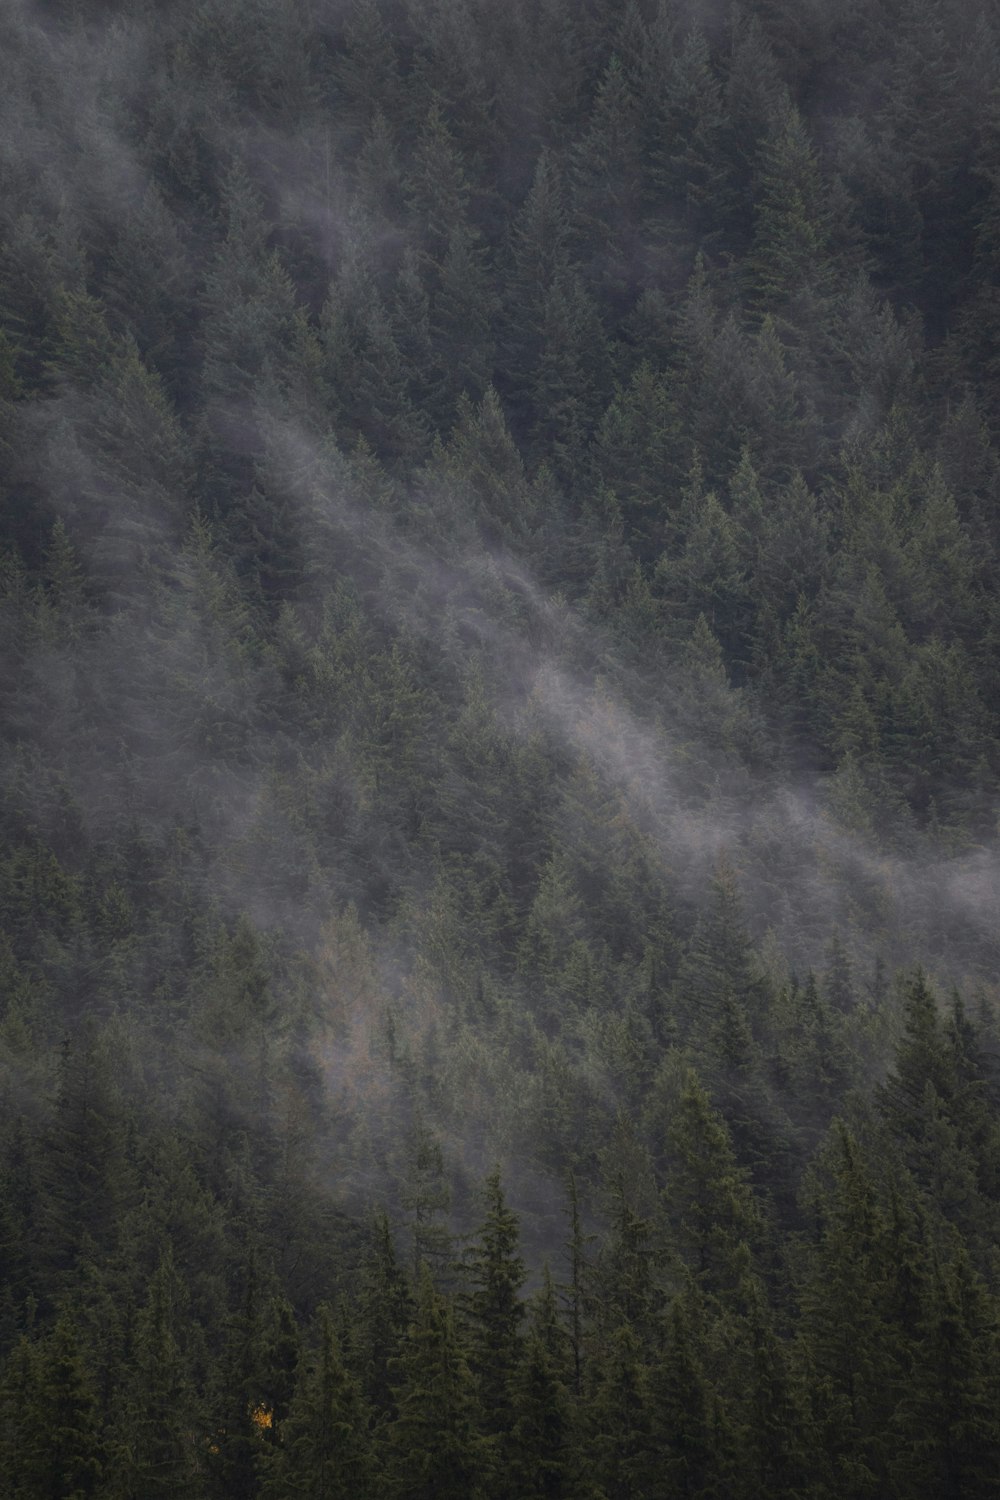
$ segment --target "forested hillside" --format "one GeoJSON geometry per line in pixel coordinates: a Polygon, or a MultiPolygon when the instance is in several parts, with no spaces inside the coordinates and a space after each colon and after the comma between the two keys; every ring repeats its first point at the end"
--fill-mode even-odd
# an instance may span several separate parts
{"type": "Polygon", "coordinates": [[[971,0],[14,0],[0,22],[0,1493],[23,1500],[973,1500],[1000,1492],[1000,22],[971,0]]]}

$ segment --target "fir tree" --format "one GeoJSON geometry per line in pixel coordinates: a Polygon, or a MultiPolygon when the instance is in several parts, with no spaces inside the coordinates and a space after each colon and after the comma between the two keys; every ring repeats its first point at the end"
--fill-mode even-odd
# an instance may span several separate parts
{"type": "Polygon", "coordinates": [[[402,1500],[478,1500],[488,1494],[492,1467],[492,1446],[480,1431],[481,1412],[475,1384],[456,1331],[453,1311],[434,1287],[426,1266],[421,1267],[416,1314],[395,1367],[397,1381],[394,1392],[399,1413],[388,1434],[386,1469],[390,1493],[402,1500]]]}
{"type": "MultiPolygon", "coordinates": [[[[506,1206],[498,1166],[487,1178],[484,1187],[486,1214],[476,1241],[465,1256],[470,1289],[464,1300],[464,1310],[471,1329],[469,1352],[471,1368],[478,1378],[488,1431],[508,1438],[513,1424],[512,1395],[514,1375],[520,1361],[524,1307],[519,1295],[525,1279],[524,1263],[519,1253],[519,1224],[516,1215],[506,1206]]],[[[503,1442],[500,1449],[502,1466],[506,1467],[503,1442]]]]}
{"type": "MultiPolygon", "coordinates": [[[[329,1308],[323,1307],[319,1315],[319,1345],[315,1356],[305,1355],[301,1362],[296,1389],[280,1433],[280,1446],[268,1462],[262,1496],[306,1496],[321,1500],[363,1499],[375,1494],[372,1457],[368,1434],[368,1416],[354,1380],[345,1369],[329,1308]]],[[[273,1415],[270,1407],[261,1409],[265,1419],[273,1415]]]]}

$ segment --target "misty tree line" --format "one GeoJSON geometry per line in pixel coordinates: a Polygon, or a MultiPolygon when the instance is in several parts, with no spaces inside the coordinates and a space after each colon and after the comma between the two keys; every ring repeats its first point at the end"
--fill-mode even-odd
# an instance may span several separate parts
{"type": "Polygon", "coordinates": [[[997,424],[1000,36],[981,6],[956,0],[839,0],[820,11],[786,0],[511,0],[13,1],[0,16],[0,736],[0,1471],[13,1500],[346,1497],[620,1500],[993,1496],[1000,1470],[1000,1034],[996,905],[1000,731],[997,424]]]}

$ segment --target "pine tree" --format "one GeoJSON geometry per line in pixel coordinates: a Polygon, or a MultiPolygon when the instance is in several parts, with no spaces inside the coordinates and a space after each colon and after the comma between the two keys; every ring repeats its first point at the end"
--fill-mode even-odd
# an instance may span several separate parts
{"type": "Polygon", "coordinates": [[[179,1500],[200,1490],[200,1454],[192,1436],[200,1429],[193,1385],[177,1337],[184,1308],[182,1299],[184,1289],[168,1247],[150,1283],[149,1292],[136,1329],[134,1362],[129,1383],[123,1397],[123,1410],[113,1463],[119,1493],[131,1500],[141,1500],[145,1496],[179,1500]]]}
{"type": "Polygon", "coordinates": [[[746,659],[750,607],[748,581],[740,558],[744,548],[738,525],[723,507],[716,494],[689,490],[684,510],[677,520],[684,539],[663,553],[656,567],[656,585],[680,620],[692,624],[703,615],[731,661],[746,659]]]}
{"type": "Polygon", "coordinates": [[[739,256],[744,257],[752,241],[757,169],[765,143],[779,128],[789,109],[789,93],[780,64],[757,13],[745,10],[732,13],[730,56],[724,59],[723,142],[729,164],[727,244],[734,245],[739,256]]]}
{"type": "MultiPolygon", "coordinates": [[[[404,219],[403,177],[396,135],[390,122],[380,110],[375,109],[355,162],[355,205],[367,227],[370,236],[377,239],[381,234],[387,234],[404,219]]],[[[413,246],[407,246],[403,257],[417,259],[417,253],[413,246]]]]}
{"type": "Polygon", "coordinates": [[[571,1173],[567,1183],[567,1202],[566,1215],[569,1221],[569,1238],[564,1247],[567,1261],[569,1279],[563,1291],[562,1298],[566,1313],[571,1352],[572,1370],[571,1389],[578,1400],[583,1390],[584,1355],[591,1272],[587,1257],[587,1248],[594,1238],[584,1231],[578,1184],[575,1175],[571,1173]]]}
{"type": "Polygon", "coordinates": [[[421,1268],[416,1314],[395,1367],[395,1395],[398,1414],[387,1435],[386,1474],[389,1493],[398,1500],[483,1500],[491,1492],[492,1446],[480,1431],[481,1412],[475,1384],[457,1334],[452,1308],[435,1289],[426,1265],[421,1268]]]}
{"type": "Polygon", "coordinates": [[[156,186],[150,182],[137,205],[130,205],[122,220],[117,243],[112,247],[105,295],[110,312],[132,333],[143,362],[162,376],[175,398],[185,386],[192,334],[190,309],[193,298],[192,271],[185,257],[182,237],[177,222],[156,186]]]}
{"type": "Polygon", "coordinates": [[[798,112],[790,109],[763,148],[753,250],[748,260],[749,292],[755,307],[778,316],[809,341],[823,329],[824,301],[832,291],[832,270],[829,247],[830,229],[819,170],[805,124],[798,112]]]}
{"type": "Polygon", "coordinates": [[[443,401],[439,426],[445,429],[454,415],[461,396],[479,402],[486,393],[493,374],[494,354],[493,324],[495,305],[489,266],[475,233],[460,225],[451,232],[440,268],[439,281],[432,308],[431,327],[443,401]]]}
{"type": "Polygon", "coordinates": [[[593,1388],[584,1415],[586,1437],[584,1450],[600,1492],[608,1500],[638,1500],[648,1494],[649,1477],[655,1463],[651,1432],[651,1403],[648,1386],[648,1372],[637,1337],[629,1325],[623,1323],[603,1341],[592,1361],[593,1388]]]}
{"type": "Polygon", "coordinates": [[[793,982],[787,997],[789,1013],[788,1026],[781,1039],[783,1049],[793,1081],[794,1106],[811,1128],[825,1131],[842,1098],[850,1076],[849,1061],[842,1034],[829,1003],[819,992],[814,974],[810,971],[803,985],[793,982]]]}
{"type": "Polygon", "coordinates": [[[995,1303],[961,1251],[945,1266],[935,1256],[915,1337],[914,1364],[893,1422],[899,1442],[892,1468],[897,1491],[916,1500],[938,1496],[949,1500],[988,1495],[995,1486],[1000,1447],[1000,1424],[997,1420],[997,1316],[995,1303]]]}
{"type": "Polygon", "coordinates": [[[527,380],[533,411],[532,437],[538,449],[551,455],[552,468],[560,482],[572,486],[582,474],[585,447],[600,408],[607,384],[607,345],[594,304],[574,272],[555,275],[546,294],[542,313],[540,349],[537,365],[527,380]]]}
{"type": "Polygon", "coordinates": [[[917,1182],[928,1192],[936,1210],[961,1228],[972,1242],[992,1239],[997,1191],[995,1156],[998,1129],[976,1030],[958,998],[948,1023],[944,1022],[924,973],[919,970],[904,990],[903,1009],[904,1030],[897,1049],[894,1068],[878,1092],[881,1109],[917,1182]]]}
{"type": "Polygon", "coordinates": [[[922,1111],[928,1083],[939,1098],[947,1098],[952,1092],[948,1050],[942,1045],[942,1028],[936,999],[923,970],[918,970],[906,987],[903,1000],[903,1033],[893,1069],[883,1088],[881,1097],[882,1107],[897,1132],[912,1137],[919,1136],[923,1123],[922,1111]]]}
{"type": "Polygon", "coordinates": [[[636,369],[627,387],[619,392],[606,410],[595,435],[594,460],[602,481],[620,502],[630,541],[644,560],[652,560],[674,536],[675,496],[680,490],[680,445],[676,407],[666,379],[658,374],[647,360],[636,369]]]}
{"type": "Polygon", "coordinates": [[[224,189],[225,238],[218,248],[206,279],[203,335],[205,351],[204,378],[206,394],[222,402],[248,398],[266,376],[280,377],[286,367],[294,335],[295,290],[276,253],[268,248],[269,227],[264,216],[263,203],[241,165],[232,170],[224,189]]]}
{"type": "Polygon", "coordinates": [[[793,1368],[789,1345],[778,1336],[775,1319],[763,1282],[753,1273],[744,1273],[734,1313],[726,1320],[727,1357],[731,1362],[725,1384],[737,1434],[735,1454],[738,1475],[733,1488],[749,1497],[762,1494],[793,1497],[807,1488],[818,1467],[805,1392],[793,1368]]]}
{"type": "Polygon", "coordinates": [[[648,1491],[655,1500],[715,1500],[734,1493],[736,1485],[736,1436],[718,1394],[704,1369],[704,1358],[699,1349],[699,1318],[692,1318],[688,1305],[692,1294],[682,1294],[674,1298],[667,1315],[664,1348],[652,1364],[649,1377],[651,1425],[656,1477],[648,1491]]]}
{"type": "Polygon", "coordinates": [[[488,1432],[500,1435],[499,1457],[502,1467],[506,1467],[506,1449],[513,1423],[513,1379],[521,1358],[524,1306],[520,1296],[525,1277],[524,1263],[519,1251],[519,1220],[505,1203],[499,1167],[495,1168],[484,1184],[486,1215],[475,1241],[466,1254],[466,1273],[471,1287],[464,1299],[464,1312],[470,1327],[469,1359],[473,1374],[477,1375],[488,1432]]]}
{"type": "Polygon", "coordinates": [[[374,1219],[370,1246],[359,1296],[358,1337],[364,1360],[364,1393],[377,1421],[385,1421],[394,1414],[390,1375],[391,1363],[398,1355],[401,1342],[412,1316],[412,1301],[406,1277],[398,1262],[390,1222],[384,1211],[374,1219]]]}
{"type": "Polygon", "coordinates": [[[458,398],[457,421],[447,448],[427,472],[428,488],[447,487],[451,503],[474,515],[481,533],[487,540],[523,540],[535,520],[535,499],[531,492],[522,459],[510,432],[503,407],[493,385],[489,386],[482,401],[474,405],[465,392],[458,398]]]}
{"type": "MultiPolygon", "coordinates": [[[[261,1493],[265,1500],[271,1497],[301,1496],[316,1500],[365,1500],[376,1493],[368,1426],[368,1415],[355,1382],[345,1368],[329,1308],[325,1306],[319,1312],[318,1351],[302,1358],[295,1393],[280,1433],[280,1445],[269,1460],[261,1493]]],[[[261,1409],[270,1417],[270,1408],[261,1409]]]]}
{"type": "Polygon", "coordinates": [[[49,1274],[57,1286],[78,1277],[85,1263],[110,1245],[123,1185],[123,1134],[120,1102],[112,1077],[110,1058],[104,1040],[93,1025],[85,1025],[79,1035],[66,1041],[60,1061],[59,1089],[54,1118],[46,1144],[46,1174],[44,1256],[49,1265],[49,1274]]]}
{"type": "Polygon", "coordinates": [[[437,1271],[451,1258],[452,1238],[447,1223],[440,1221],[450,1208],[451,1194],[444,1172],[443,1158],[440,1144],[426,1123],[417,1119],[409,1146],[406,1178],[401,1195],[402,1206],[411,1217],[410,1227],[413,1274],[419,1275],[421,1265],[425,1264],[437,1271]]]}
{"type": "Polygon", "coordinates": [[[550,153],[543,151],[537,160],[531,189],[510,226],[499,353],[505,396],[509,395],[520,415],[523,411],[527,384],[538,365],[543,350],[546,297],[556,277],[565,274],[569,263],[570,229],[563,188],[557,166],[550,153]]]}
{"type": "Polygon", "coordinates": [[[508,1479],[515,1493],[524,1500],[567,1500],[579,1482],[573,1409],[568,1389],[572,1375],[571,1342],[559,1318],[555,1289],[546,1265],[543,1284],[530,1309],[530,1323],[513,1389],[513,1423],[508,1479]]]}
{"type": "Polygon", "coordinates": [[[612,57],[599,84],[588,125],[574,152],[572,169],[577,258],[590,282],[600,285],[602,296],[618,310],[625,306],[630,296],[636,271],[640,185],[638,119],[635,100],[619,57],[612,57]]]}
{"type": "Polygon", "coordinates": [[[840,1121],[835,1123],[830,1144],[831,1185],[818,1199],[819,1222],[800,1295],[799,1356],[810,1393],[819,1446],[826,1460],[828,1484],[860,1497],[880,1495],[887,1479],[890,1420],[899,1398],[907,1351],[900,1331],[888,1324],[889,1296],[888,1225],[868,1169],[857,1143],[840,1121]]]}
{"type": "Polygon", "coordinates": [[[11,1500],[24,1500],[39,1488],[34,1482],[35,1446],[44,1446],[45,1434],[36,1430],[36,1423],[39,1419],[35,1399],[35,1388],[38,1377],[36,1351],[29,1339],[23,1335],[12,1348],[0,1369],[0,1462],[11,1500]]]}
{"type": "Polygon", "coordinates": [[[645,195],[652,232],[660,252],[669,255],[664,268],[668,274],[678,264],[686,268],[696,247],[706,247],[718,236],[732,188],[728,180],[729,166],[722,149],[725,137],[726,115],[705,32],[694,26],[682,40],[673,39],[669,56],[662,59],[660,75],[654,73],[651,58],[647,64],[647,92],[653,94],[644,120],[647,138],[644,160],[646,171],[645,195]]]}
{"type": "Polygon", "coordinates": [[[29,1500],[84,1500],[98,1493],[102,1475],[103,1454],[98,1425],[98,1409],[95,1394],[81,1354],[77,1331],[71,1318],[64,1314],[34,1352],[34,1378],[30,1381],[28,1403],[21,1432],[22,1495],[29,1500]]]}
{"type": "MultiPolygon", "coordinates": [[[[274,1422],[273,1364],[269,1325],[273,1308],[263,1289],[253,1241],[242,1250],[245,1258],[240,1305],[226,1320],[223,1347],[213,1369],[210,1394],[214,1426],[208,1452],[209,1493],[221,1500],[256,1500],[266,1463],[269,1438],[274,1422]]],[[[279,1372],[279,1385],[284,1385],[283,1372],[279,1372]]]]}
{"type": "Polygon", "coordinates": [[[369,287],[359,308],[352,309],[353,337],[344,360],[344,351],[335,347],[339,332],[334,326],[328,335],[328,345],[342,367],[334,375],[334,384],[351,424],[351,436],[361,433],[390,471],[407,471],[424,454],[427,444],[426,418],[416,404],[409,386],[410,374],[396,338],[392,317],[376,288],[369,287]]]}
{"type": "Polygon", "coordinates": [[[419,256],[412,246],[407,246],[396,278],[390,309],[392,334],[405,368],[410,396],[418,405],[438,401],[441,372],[435,368],[430,312],[430,299],[426,284],[427,277],[421,266],[419,256]]]}
{"type": "Polygon", "coordinates": [[[744,919],[742,904],[733,869],[724,861],[712,878],[708,908],[700,917],[675,984],[678,1006],[684,1019],[697,1022],[702,1046],[707,1052],[706,1042],[715,1039],[715,1046],[726,1046],[729,1035],[735,1042],[737,1024],[743,1032],[748,1046],[742,1057],[734,1055],[726,1060],[743,1069],[752,1065],[752,1036],[762,1030],[767,987],[756,965],[744,919]]]}
{"type": "Polygon", "coordinates": [[[663,1258],[656,1209],[656,1187],[651,1156],[626,1115],[621,1111],[615,1121],[608,1145],[600,1156],[607,1207],[608,1230],[593,1272],[593,1322],[603,1335],[610,1335],[616,1328],[625,1327],[644,1353],[654,1340],[654,1310],[658,1297],[663,1258]]]}
{"type": "Polygon", "coordinates": [[[455,141],[440,99],[433,98],[420,130],[407,176],[407,199],[425,252],[433,266],[440,268],[447,253],[449,242],[456,231],[468,228],[467,212],[470,195],[470,187],[461,153],[455,141]]]}
{"type": "Polygon", "coordinates": [[[383,18],[379,0],[354,0],[343,34],[343,51],[336,63],[334,75],[339,96],[339,112],[345,123],[352,127],[356,138],[362,137],[377,113],[386,121],[396,121],[401,103],[397,39],[383,18]]]}
{"type": "Polygon", "coordinates": [[[827,949],[827,963],[823,978],[824,996],[831,1007],[842,1014],[849,1014],[857,1004],[857,999],[850,959],[843,942],[839,929],[835,929],[827,949]]]}
{"type": "Polygon", "coordinates": [[[675,1109],[668,1123],[664,1145],[665,1178],[664,1205],[673,1243],[696,1284],[708,1296],[731,1297],[740,1281],[748,1254],[759,1242],[761,1227],[758,1211],[744,1172],[739,1168],[726,1125],[715,1111],[695,1072],[687,1074],[675,1109]]]}

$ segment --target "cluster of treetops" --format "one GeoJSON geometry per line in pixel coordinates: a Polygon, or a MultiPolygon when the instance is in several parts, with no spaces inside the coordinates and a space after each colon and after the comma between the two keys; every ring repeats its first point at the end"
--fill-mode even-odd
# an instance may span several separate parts
{"type": "Polygon", "coordinates": [[[972,1500],[996,1494],[1000,1469],[1000,948],[988,923],[1000,759],[1000,296],[1000,31],[985,7],[956,0],[745,0],[351,0],[173,0],[165,5],[36,0],[0,15],[0,912],[0,1488],[14,1500],[366,1500],[756,1500],[972,1500]]]}
{"type": "MultiPolygon", "coordinates": [[[[554,1264],[527,1280],[517,1215],[508,1207],[498,1169],[478,1193],[480,1222],[459,1256],[448,1228],[440,1147],[417,1121],[408,1154],[404,1252],[383,1213],[361,1232],[312,1195],[250,1170],[223,1189],[205,1180],[202,1138],[146,1122],[137,1146],[104,1090],[105,1115],[83,1113],[84,1065],[67,1063],[48,1145],[48,1191],[33,1194],[46,1216],[18,1263],[5,1234],[7,1286],[25,1302],[6,1306],[0,1440],[6,1494],[17,1500],[168,1496],[188,1500],[391,1500],[738,1500],[762,1497],[987,1497],[995,1494],[1000,1437],[996,1291],[997,1117],[987,1098],[998,1079],[977,1054],[977,1033],[957,1002],[945,1022],[920,976],[907,988],[905,1037],[862,1133],[837,1123],[803,1176],[793,1232],[785,1209],[752,1187],[726,1124],[691,1068],[677,1071],[670,1122],[652,1150],[621,1115],[601,1156],[602,1233],[588,1233],[574,1178],[563,1198],[563,1239],[554,1264]],[[85,1173],[103,1145],[102,1180],[85,1173]]],[[[5,1180],[4,1228],[33,1201],[23,1139],[5,1180]]]]}

